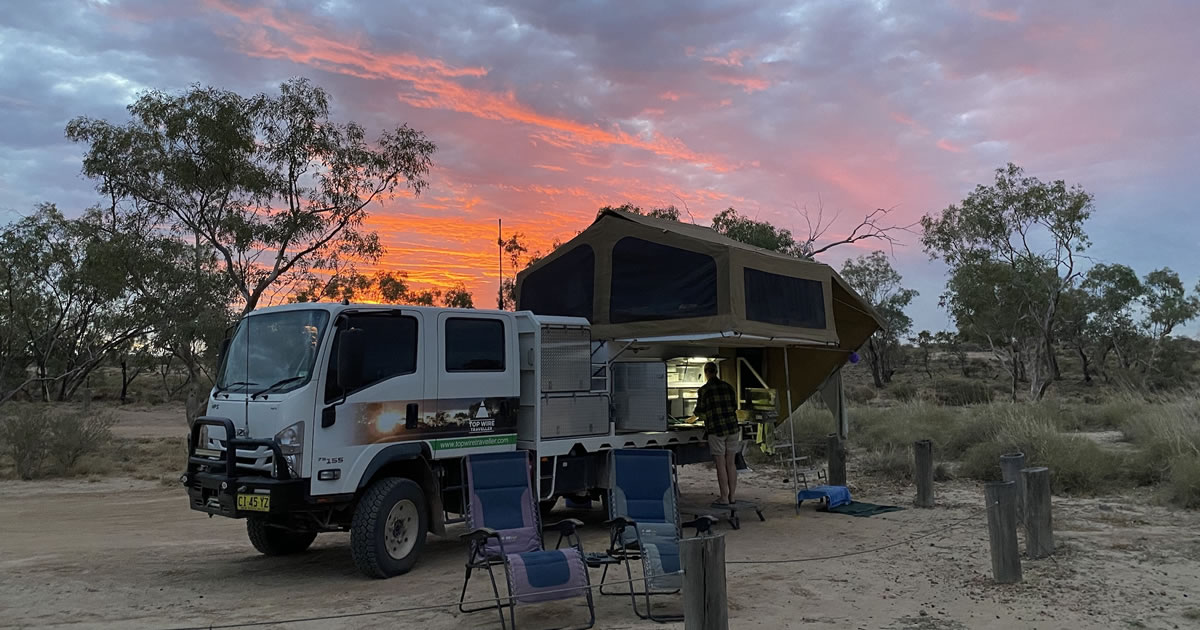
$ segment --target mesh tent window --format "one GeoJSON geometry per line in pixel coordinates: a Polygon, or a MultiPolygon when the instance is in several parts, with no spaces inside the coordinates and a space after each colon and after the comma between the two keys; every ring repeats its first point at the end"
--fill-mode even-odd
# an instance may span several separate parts
{"type": "Polygon", "coordinates": [[[593,314],[595,255],[590,245],[581,245],[572,249],[545,266],[530,273],[523,281],[520,294],[519,310],[528,310],[541,315],[580,317],[591,319],[593,314]]]}
{"type": "Polygon", "coordinates": [[[612,251],[609,321],[613,323],[715,316],[717,312],[717,269],[715,260],[708,255],[632,237],[624,237],[616,242],[612,251]]]}
{"type": "Polygon", "coordinates": [[[746,318],[750,320],[779,325],[818,329],[826,328],[826,317],[823,286],[820,281],[777,274],[746,267],[744,271],[746,318]]]}

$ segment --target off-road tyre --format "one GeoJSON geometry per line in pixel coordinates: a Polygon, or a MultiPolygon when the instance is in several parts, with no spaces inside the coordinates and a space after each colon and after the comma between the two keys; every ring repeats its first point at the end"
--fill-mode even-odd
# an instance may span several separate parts
{"type": "MultiPolygon", "coordinates": [[[[364,492],[355,509],[351,526],[351,549],[354,563],[364,575],[374,578],[387,578],[407,573],[415,564],[424,545],[428,524],[426,501],[420,486],[412,480],[401,478],[390,477],[377,480],[364,492]],[[389,517],[396,508],[402,513],[409,513],[415,507],[415,513],[403,520],[403,541],[408,541],[410,536],[415,537],[404,546],[411,545],[403,557],[397,558],[390,552],[386,533],[389,517]],[[411,505],[399,506],[408,501],[411,505]]],[[[399,538],[398,534],[392,533],[393,544],[399,538]]]]}
{"type": "Polygon", "coordinates": [[[268,556],[281,556],[299,553],[308,549],[317,536],[317,532],[298,532],[271,525],[266,518],[256,517],[247,518],[247,533],[252,544],[257,551],[268,556]]]}

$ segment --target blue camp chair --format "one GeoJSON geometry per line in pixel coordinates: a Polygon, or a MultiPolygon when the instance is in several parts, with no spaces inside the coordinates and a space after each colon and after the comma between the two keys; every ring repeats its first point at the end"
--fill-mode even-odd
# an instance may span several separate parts
{"type": "Polygon", "coordinates": [[[566,549],[544,550],[540,519],[531,482],[531,461],[527,451],[517,451],[468,456],[465,462],[468,491],[467,524],[470,532],[462,536],[468,543],[468,558],[459,608],[464,613],[486,610],[493,606],[468,609],[464,607],[467,586],[473,571],[486,570],[490,577],[502,628],[506,628],[504,606],[508,607],[512,628],[516,629],[516,604],[550,601],[582,596],[586,598],[589,614],[587,625],[579,628],[591,628],[596,618],[585,556],[575,529],[583,524],[574,518],[546,526],[557,530],[568,543],[566,549]],[[503,565],[508,589],[507,598],[500,597],[493,569],[503,565]]]}
{"type": "Polygon", "coordinates": [[[680,590],[682,583],[679,543],[682,527],[695,528],[698,535],[707,535],[716,519],[710,516],[703,516],[681,525],[678,509],[678,487],[672,451],[652,449],[621,449],[612,451],[609,466],[609,492],[608,499],[610,543],[607,555],[626,567],[629,591],[605,592],[604,583],[609,566],[605,564],[600,588],[603,595],[629,595],[638,617],[659,622],[677,621],[683,618],[679,615],[664,616],[655,614],[651,605],[651,596],[673,594],[680,590]],[[635,586],[631,565],[634,561],[641,561],[645,580],[640,589],[635,586]],[[638,608],[638,596],[645,598],[646,611],[644,615],[638,608]]]}

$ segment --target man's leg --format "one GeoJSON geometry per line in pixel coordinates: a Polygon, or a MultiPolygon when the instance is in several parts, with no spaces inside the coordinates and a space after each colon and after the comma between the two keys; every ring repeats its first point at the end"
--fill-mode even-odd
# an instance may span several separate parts
{"type": "Polygon", "coordinates": [[[723,503],[728,503],[729,491],[729,482],[728,469],[726,465],[726,455],[714,455],[713,458],[717,474],[719,493],[719,497],[718,502],[723,503]]]}
{"type": "Polygon", "coordinates": [[[728,501],[729,492],[728,487],[728,471],[725,465],[725,459],[726,451],[722,436],[709,435],[708,439],[710,450],[716,470],[717,474],[719,493],[718,502],[724,503],[728,501]]]}
{"type": "Polygon", "coordinates": [[[726,472],[728,491],[727,496],[727,503],[734,503],[738,477],[736,466],[736,449],[730,449],[726,451],[724,464],[726,468],[726,472]]]}

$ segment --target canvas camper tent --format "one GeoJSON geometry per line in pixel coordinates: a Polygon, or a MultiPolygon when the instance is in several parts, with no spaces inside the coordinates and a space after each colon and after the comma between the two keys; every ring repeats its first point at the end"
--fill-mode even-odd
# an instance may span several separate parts
{"type": "Polygon", "coordinates": [[[605,211],[581,234],[517,275],[517,308],[542,314],[585,317],[591,321],[594,338],[614,341],[640,355],[669,359],[687,356],[723,357],[722,378],[741,382],[743,368],[782,394],[790,389],[794,408],[819,389],[838,420],[840,434],[847,433],[839,369],[883,322],[830,266],[745,245],[701,226],[616,211],[605,211]]]}

